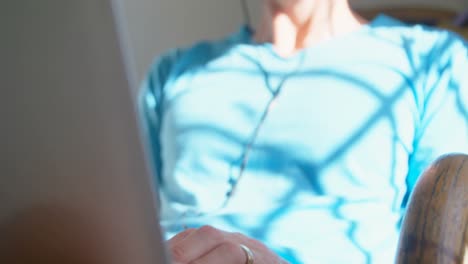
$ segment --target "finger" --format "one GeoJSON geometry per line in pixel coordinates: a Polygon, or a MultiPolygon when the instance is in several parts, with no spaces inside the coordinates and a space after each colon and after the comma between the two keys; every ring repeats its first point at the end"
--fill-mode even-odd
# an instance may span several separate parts
{"type": "Polygon", "coordinates": [[[255,254],[254,258],[256,264],[263,263],[268,263],[289,264],[288,262],[282,259],[276,254],[272,251],[264,244],[257,240],[248,237],[240,233],[230,233],[229,236],[230,236],[229,241],[237,243],[240,245],[242,244],[246,246],[255,254]]]}
{"type": "Polygon", "coordinates": [[[179,233],[167,241],[167,242],[169,246],[170,247],[176,244],[184,239],[188,236],[195,231],[197,230],[193,228],[189,228],[191,229],[187,229],[179,233]]]}
{"type": "Polygon", "coordinates": [[[213,249],[206,254],[195,260],[189,263],[192,264],[217,264],[221,263],[226,264],[242,264],[247,262],[247,257],[245,253],[237,243],[227,242],[223,242],[213,249]]]}
{"type": "Polygon", "coordinates": [[[189,263],[196,259],[197,259],[206,254],[218,246],[227,239],[227,233],[209,226],[205,226],[198,229],[191,233],[183,239],[178,242],[171,245],[170,250],[174,261],[182,263],[189,263]]]}

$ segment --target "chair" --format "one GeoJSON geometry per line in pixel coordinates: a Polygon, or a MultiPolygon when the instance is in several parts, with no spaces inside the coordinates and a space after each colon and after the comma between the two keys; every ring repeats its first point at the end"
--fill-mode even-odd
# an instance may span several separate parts
{"type": "Polygon", "coordinates": [[[381,13],[411,24],[423,24],[453,31],[463,36],[468,39],[468,27],[460,27],[455,25],[455,21],[459,15],[456,11],[448,9],[431,7],[417,5],[400,7],[393,6],[374,8],[356,8],[357,12],[366,19],[371,20],[381,13]]]}
{"type": "Polygon", "coordinates": [[[443,264],[468,263],[468,258],[465,253],[467,243],[468,199],[468,155],[457,154],[442,157],[431,166],[427,170],[421,177],[416,186],[410,200],[401,231],[396,263],[401,264],[443,264]]]}

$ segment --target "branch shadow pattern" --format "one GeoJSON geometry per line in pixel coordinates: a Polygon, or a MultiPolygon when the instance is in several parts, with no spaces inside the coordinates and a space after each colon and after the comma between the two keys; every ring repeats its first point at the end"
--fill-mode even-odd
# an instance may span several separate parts
{"type": "MultiPolygon", "coordinates": [[[[373,84],[342,72],[327,70],[305,71],[296,74],[295,77],[316,76],[330,76],[353,84],[378,100],[379,107],[363,124],[345,139],[324,159],[319,161],[309,160],[299,165],[300,170],[310,182],[311,190],[319,196],[325,193],[320,183],[319,176],[323,170],[348,153],[377,123],[383,119],[388,121],[393,131],[392,140],[392,150],[391,173],[392,177],[389,181],[396,193],[400,190],[394,179],[397,161],[397,146],[399,142],[397,131],[397,122],[392,111],[398,101],[408,92],[414,93],[413,80],[424,79],[430,65],[426,64],[417,66],[416,60],[431,62],[431,58],[417,58],[412,56],[414,39],[403,39],[403,46],[407,56],[408,62],[413,72],[413,76],[405,76],[401,73],[405,78],[405,82],[390,95],[385,95],[377,90],[373,84]]],[[[292,204],[297,193],[303,186],[296,184],[282,197],[285,205],[271,212],[254,226],[244,227],[238,218],[230,215],[222,216],[225,221],[234,226],[241,226],[248,233],[261,240],[266,238],[267,234],[272,228],[271,224],[277,219],[291,210],[292,204]]],[[[347,236],[356,246],[365,257],[365,263],[372,263],[372,254],[357,243],[356,231],[359,227],[357,222],[343,215],[341,209],[346,201],[341,197],[337,197],[333,209],[333,213],[337,218],[348,222],[347,236]]],[[[239,135],[222,127],[211,127],[200,125],[197,129],[227,137],[245,147],[248,143],[239,135]]],[[[455,94],[458,111],[468,120],[468,111],[462,102],[460,87],[453,84],[448,88],[455,94]]],[[[267,79],[276,76],[284,76],[283,72],[269,72],[260,65],[249,55],[243,55],[246,59],[256,64],[265,79],[268,89],[273,93],[267,79]]],[[[246,69],[222,68],[212,69],[208,67],[206,60],[201,67],[206,67],[207,72],[213,73],[227,71],[235,71],[247,75],[257,76],[258,72],[246,69]]],[[[273,153],[277,156],[283,155],[280,150],[275,149],[270,146],[256,146],[257,150],[273,153]]],[[[401,205],[394,205],[404,208],[411,190],[408,190],[401,205]]],[[[287,254],[294,259],[294,251],[286,248],[287,254]]],[[[448,41],[442,44],[442,48],[449,47],[452,42],[448,41]]],[[[177,96],[184,96],[184,92],[177,96]]],[[[436,56],[434,53],[427,56],[436,56]]],[[[175,102],[178,97],[172,98],[175,102]]],[[[164,106],[169,107],[171,102],[164,106]]],[[[409,161],[413,160],[410,154],[409,161]]],[[[235,160],[231,166],[235,166],[235,160]]],[[[348,175],[351,179],[354,175],[348,175]]],[[[417,106],[422,108],[425,106],[417,106]]]]}

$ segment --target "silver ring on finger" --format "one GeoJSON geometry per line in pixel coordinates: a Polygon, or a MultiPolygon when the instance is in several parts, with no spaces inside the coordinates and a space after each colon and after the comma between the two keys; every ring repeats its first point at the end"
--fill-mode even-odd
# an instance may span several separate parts
{"type": "Polygon", "coordinates": [[[245,264],[254,264],[254,255],[251,249],[246,246],[242,244],[240,244],[240,247],[244,252],[246,256],[246,260],[245,264]]]}

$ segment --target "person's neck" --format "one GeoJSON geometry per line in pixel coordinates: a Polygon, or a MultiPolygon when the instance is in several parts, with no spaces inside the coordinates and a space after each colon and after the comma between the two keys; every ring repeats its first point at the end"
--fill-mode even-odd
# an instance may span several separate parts
{"type": "Polygon", "coordinates": [[[351,32],[359,28],[364,24],[368,22],[353,12],[349,6],[347,1],[335,1],[332,5],[326,1],[318,1],[317,4],[308,16],[301,19],[292,11],[283,10],[270,6],[265,6],[263,18],[255,33],[254,37],[255,41],[260,43],[271,42],[275,50],[280,56],[287,57],[291,56],[300,50],[325,41],[333,37],[351,32]]]}

